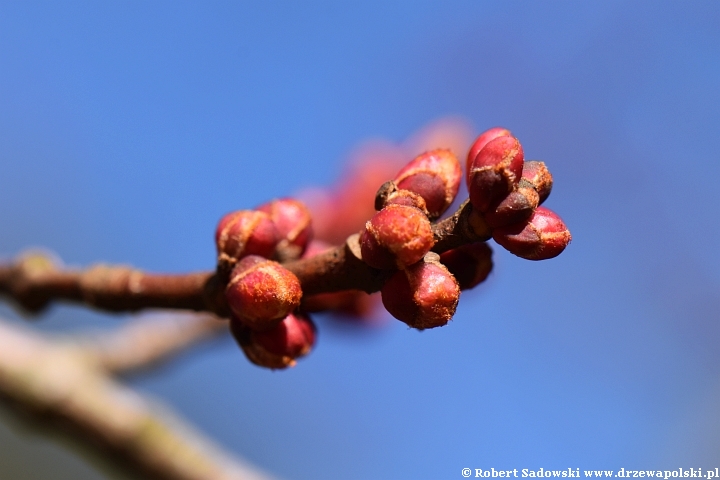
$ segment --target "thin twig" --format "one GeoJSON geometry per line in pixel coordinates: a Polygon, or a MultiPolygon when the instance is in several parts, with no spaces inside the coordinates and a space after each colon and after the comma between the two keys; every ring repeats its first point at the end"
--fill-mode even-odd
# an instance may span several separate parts
{"type": "MultiPolygon", "coordinates": [[[[29,312],[39,312],[51,302],[59,300],[80,303],[106,311],[115,312],[136,311],[149,308],[178,309],[209,312],[221,317],[229,317],[229,309],[224,295],[225,283],[215,272],[200,272],[172,275],[151,274],[125,266],[96,265],[85,270],[61,269],[45,256],[35,254],[22,257],[16,262],[0,265],[0,295],[8,296],[29,312]]],[[[313,257],[282,264],[299,278],[305,296],[349,290],[359,290],[369,293],[380,291],[385,280],[394,272],[371,268],[361,260],[357,235],[352,235],[345,244],[313,257]]],[[[490,232],[481,217],[473,214],[469,203],[465,202],[454,215],[432,226],[436,243],[432,251],[439,253],[469,243],[488,240],[490,232]]]]}

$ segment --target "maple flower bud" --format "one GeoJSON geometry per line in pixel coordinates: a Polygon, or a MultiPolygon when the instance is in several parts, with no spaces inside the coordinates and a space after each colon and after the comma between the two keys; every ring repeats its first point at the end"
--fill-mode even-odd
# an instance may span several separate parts
{"type": "Polygon", "coordinates": [[[542,204],[547,198],[551,192],[553,181],[552,175],[551,175],[544,162],[538,161],[528,161],[523,163],[522,178],[526,180],[533,185],[539,196],[539,204],[542,204]]]}
{"type": "Polygon", "coordinates": [[[511,136],[502,136],[489,141],[473,160],[468,177],[468,188],[470,200],[473,206],[482,213],[486,212],[510,193],[521,177],[523,165],[523,150],[518,140],[511,136]]]}
{"type": "Polygon", "coordinates": [[[301,201],[290,198],[283,198],[271,201],[258,207],[257,210],[268,214],[275,225],[281,239],[277,246],[277,251],[283,259],[295,259],[301,256],[312,237],[311,213],[301,201]]]}
{"type": "Polygon", "coordinates": [[[296,312],[288,315],[276,325],[266,330],[256,331],[249,328],[240,320],[233,317],[230,321],[231,332],[249,360],[256,365],[273,369],[282,369],[294,366],[297,358],[307,355],[312,349],[315,343],[316,331],[311,319],[305,314],[296,312]]]}
{"type": "Polygon", "coordinates": [[[510,136],[511,132],[505,128],[499,127],[495,127],[485,131],[476,138],[469,151],[466,161],[466,174],[469,175],[473,161],[479,152],[487,143],[496,138],[502,136],[510,136]]]}
{"type": "Polygon", "coordinates": [[[388,205],[374,215],[366,224],[360,238],[361,253],[363,261],[374,268],[385,269],[396,267],[400,268],[418,262],[432,247],[435,241],[430,223],[426,215],[417,208],[404,205],[388,205]]]}
{"type": "Polygon", "coordinates": [[[484,217],[488,226],[495,228],[525,222],[529,219],[539,203],[539,195],[532,185],[526,179],[521,179],[511,193],[501,201],[497,207],[485,213],[484,217]]]}
{"type": "Polygon", "coordinates": [[[300,305],[302,294],[300,282],[295,275],[278,263],[261,257],[252,255],[244,258],[239,261],[231,273],[229,282],[225,291],[227,301],[232,313],[248,326],[254,329],[262,329],[270,327],[286,316],[300,305]]]}
{"type": "Polygon", "coordinates": [[[459,300],[460,288],[456,280],[446,267],[437,261],[421,261],[395,273],[385,284],[381,291],[383,305],[392,316],[402,321],[411,327],[422,330],[442,326],[448,323],[454,314],[459,300]]]}
{"type": "Polygon", "coordinates": [[[462,290],[470,289],[481,283],[487,278],[493,267],[492,258],[492,249],[486,242],[479,242],[478,243],[466,244],[454,249],[445,252],[440,255],[440,260],[452,274],[456,279],[462,290]]]}
{"type": "Polygon", "coordinates": [[[388,195],[385,205],[402,205],[414,207],[420,210],[427,216],[429,215],[424,198],[421,196],[411,191],[400,189],[402,190],[397,190],[388,195]]]}
{"type": "Polygon", "coordinates": [[[556,213],[544,207],[538,207],[528,222],[493,230],[493,238],[496,242],[515,255],[528,260],[542,260],[555,257],[563,251],[571,240],[571,234],[564,223],[556,213]]]}
{"type": "Polygon", "coordinates": [[[460,163],[452,152],[446,149],[438,149],[423,153],[407,164],[397,175],[394,180],[399,189],[411,191],[421,196],[424,200],[431,219],[437,218],[447,210],[457,194],[462,176],[460,163]]]}
{"type": "Polygon", "coordinates": [[[264,257],[271,257],[280,238],[274,223],[266,213],[248,210],[242,210],[225,215],[218,224],[215,235],[215,239],[218,252],[218,264],[224,270],[229,271],[239,259],[247,255],[258,255],[264,257]]]}

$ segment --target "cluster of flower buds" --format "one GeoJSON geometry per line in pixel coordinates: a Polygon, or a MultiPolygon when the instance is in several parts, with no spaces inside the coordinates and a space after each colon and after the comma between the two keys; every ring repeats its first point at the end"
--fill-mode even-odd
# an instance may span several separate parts
{"type": "Polygon", "coordinates": [[[396,175],[395,179],[383,185],[376,196],[376,207],[379,211],[367,222],[360,236],[360,248],[363,261],[375,269],[398,269],[385,284],[381,291],[383,305],[396,318],[417,329],[425,329],[445,325],[453,316],[459,299],[460,287],[455,278],[435,254],[429,252],[436,243],[431,222],[441,216],[452,203],[458,191],[462,175],[460,163],[450,150],[433,150],[416,157],[396,175]]]}
{"type": "Polygon", "coordinates": [[[569,230],[556,214],[541,205],[548,197],[552,188],[552,177],[542,161],[525,161],[522,145],[506,128],[493,128],[479,135],[467,155],[465,177],[470,198],[450,217],[439,220],[456,198],[463,175],[460,162],[449,149],[427,151],[413,159],[377,191],[374,204],[376,212],[366,223],[359,235],[351,236],[342,248],[317,241],[311,243],[312,231],[310,214],[303,204],[293,199],[274,200],[251,211],[234,212],[222,218],[216,232],[218,255],[218,275],[225,283],[225,299],[231,314],[231,330],[250,362],[270,368],[285,368],[310,351],[315,341],[315,328],[306,312],[332,310],[362,314],[372,305],[366,292],[380,291],[382,303],[391,315],[413,328],[422,330],[446,325],[455,314],[461,291],[474,288],[487,278],[492,268],[492,250],[485,242],[491,238],[516,256],[533,260],[549,259],[560,254],[571,240],[569,230]],[[349,275],[340,282],[352,289],[338,292],[333,275],[349,275]],[[311,295],[304,298],[300,281],[288,268],[298,273],[311,295]],[[327,286],[318,289],[318,280],[325,281],[327,286]],[[298,260],[286,269],[283,263],[298,260]],[[356,284],[348,279],[362,279],[356,284]]]}
{"type": "Polygon", "coordinates": [[[232,333],[250,361],[258,365],[270,368],[284,368],[294,365],[297,358],[307,354],[311,349],[315,341],[314,327],[309,317],[297,311],[302,297],[301,285],[296,276],[275,260],[284,261],[299,258],[305,250],[312,237],[311,219],[309,212],[301,202],[293,199],[278,199],[260,206],[255,210],[242,210],[225,215],[219,222],[215,236],[218,255],[218,272],[221,278],[227,282],[225,297],[231,313],[230,323],[232,333]]]}
{"type": "Polygon", "coordinates": [[[483,222],[492,232],[493,239],[500,245],[519,257],[532,260],[542,260],[552,258],[560,254],[572,239],[570,233],[560,217],[547,208],[539,207],[548,197],[552,188],[552,177],[542,161],[524,161],[524,153],[519,141],[505,128],[493,128],[480,135],[475,141],[467,156],[467,186],[475,220],[483,222]]]}
{"type": "MultiPolygon", "coordinates": [[[[434,150],[420,155],[399,171],[395,179],[384,184],[376,195],[376,213],[366,224],[360,236],[360,248],[363,261],[375,269],[394,270],[381,290],[383,305],[394,317],[419,330],[445,325],[454,314],[461,290],[473,288],[486,279],[492,268],[492,251],[486,243],[470,241],[450,249],[438,243],[441,255],[431,252],[442,232],[434,231],[432,222],[441,216],[454,200],[462,175],[459,162],[449,150],[434,150]]],[[[471,207],[464,221],[477,240],[494,238],[496,242],[514,254],[527,259],[540,260],[558,256],[570,241],[570,233],[558,216],[540,205],[548,196],[552,187],[552,177],[543,162],[525,161],[522,145],[506,128],[493,128],[480,135],[472,145],[466,161],[467,172],[466,177],[471,207]]]]}

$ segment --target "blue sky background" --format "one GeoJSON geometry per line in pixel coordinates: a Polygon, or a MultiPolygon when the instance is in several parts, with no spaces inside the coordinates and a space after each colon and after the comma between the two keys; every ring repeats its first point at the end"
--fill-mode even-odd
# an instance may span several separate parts
{"type": "MultiPolygon", "coordinates": [[[[178,272],[213,268],[213,229],[221,214],[311,186],[332,184],[353,147],[372,136],[398,141],[444,115],[463,115],[480,131],[499,124],[511,129],[523,143],[527,157],[546,160],[557,182],[547,205],[566,219],[575,240],[560,258],[538,263],[523,261],[496,247],[496,270],[487,284],[463,297],[455,320],[445,328],[419,333],[397,322],[373,331],[337,329],[321,318],[318,349],[294,370],[272,373],[250,365],[229,339],[187,354],[175,363],[130,381],[139,389],[162,398],[230,450],[286,479],[458,479],[462,468],[705,469],[720,467],[720,263],[717,179],[720,175],[720,5],[716,2],[364,2],[353,5],[343,2],[155,2],[5,2],[0,10],[0,256],[9,258],[29,246],[45,246],[76,266],[101,261],[132,264],[147,270],[178,272]]],[[[46,441],[3,425],[0,437],[0,464],[11,465],[26,478],[46,478],[42,466],[52,468],[53,478],[102,478],[100,473],[48,447],[46,441]]],[[[65,306],[53,309],[36,327],[51,331],[106,327],[124,320],[65,306]]],[[[0,306],[1,315],[18,317],[10,308],[0,306]]]]}

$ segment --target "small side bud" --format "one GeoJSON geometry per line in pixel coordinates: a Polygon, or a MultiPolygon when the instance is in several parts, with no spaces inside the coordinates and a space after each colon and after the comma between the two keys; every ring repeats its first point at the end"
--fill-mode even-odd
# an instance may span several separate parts
{"type": "Polygon", "coordinates": [[[227,302],[234,315],[250,328],[260,330],[271,327],[299,306],[302,295],[301,285],[297,277],[291,272],[278,263],[258,256],[247,256],[238,262],[230,276],[230,280],[225,291],[227,302]]]}
{"type": "Polygon", "coordinates": [[[479,151],[472,163],[468,178],[468,188],[470,200],[473,206],[482,213],[487,212],[490,208],[498,203],[510,193],[521,177],[524,156],[522,147],[516,138],[509,136],[500,136],[487,143],[483,149],[479,151]]]}
{"type": "Polygon", "coordinates": [[[548,197],[551,192],[553,184],[553,179],[544,162],[538,161],[528,161],[523,163],[522,178],[528,181],[536,190],[539,196],[539,204],[542,204],[548,197]]]}
{"type": "Polygon", "coordinates": [[[281,239],[277,246],[277,253],[282,260],[295,259],[300,257],[312,238],[312,220],[310,212],[301,201],[290,198],[283,198],[274,200],[260,206],[257,210],[268,214],[275,226],[281,239]]]}
{"type": "Polygon", "coordinates": [[[247,255],[258,255],[264,257],[271,257],[280,238],[275,225],[266,213],[248,210],[242,210],[225,215],[220,221],[216,229],[215,238],[218,254],[218,267],[228,273],[239,259],[247,255]]]}
{"type": "Polygon", "coordinates": [[[440,255],[440,260],[447,268],[457,281],[461,290],[471,289],[481,283],[487,278],[493,267],[491,246],[484,242],[463,245],[459,247],[445,252],[440,255]]]}
{"type": "Polygon", "coordinates": [[[499,127],[495,127],[485,131],[476,138],[469,151],[466,161],[466,174],[469,175],[473,161],[477,155],[487,143],[496,138],[502,136],[511,136],[511,132],[505,128],[499,127]]]}
{"type": "Polygon", "coordinates": [[[446,149],[439,149],[423,153],[407,164],[397,175],[394,181],[399,189],[409,190],[421,196],[424,200],[431,219],[437,218],[444,213],[453,201],[457,194],[462,176],[460,163],[452,152],[446,149]]]}
{"type": "Polygon", "coordinates": [[[556,213],[544,207],[538,207],[528,223],[515,225],[497,229],[493,232],[493,238],[496,242],[515,255],[528,260],[544,260],[558,256],[571,241],[571,234],[564,223],[556,213]]]}
{"type": "Polygon", "coordinates": [[[427,216],[430,215],[427,209],[426,203],[423,197],[411,191],[402,189],[400,190],[396,190],[390,194],[388,196],[384,205],[403,205],[417,208],[427,216]]]}
{"type": "Polygon", "coordinates": [[[485,213],[485,219],[488,225],[492,228],[496,228],[515,224],[528,221],[539,204],[539,196],[537,192],[527,180],[521,179],[514,190],[493,209],[485,213]]]}
{"type": "Polygon", "coordinates": [[[444,265],[435,261],[422,261],[397,272],[386,282],[381,291],[383,305],[392,316],[402,321],[411,327],[422,330],[442,326],[448,323],[456,311],[460,293],[460,288],[457,281],[444,265]]]}
{"type": "Polygon", "coordinates": [[[360,237],[360,242],[362,259],[373,268],[386,269],[397,267],[401,268],[419,261],[431,249],[435,242],[430,223],[426,215],[417,208],[403,205],[388,205],[372,217],[366,224],[365,228],[360,237]]]}
{"type": "Polygon", "coordinates": [[[236,318],[231,318],[230,324],[231,332],[248,359],[253,363],[259,366],[274,369],[282,369],[295,366],[297,359],[308,354],[315,345],[316,329],[308,315],[297,312],[288,315],[274,327],[261,331],[255,331],[249,328],[241,321],[236,318]]]}

